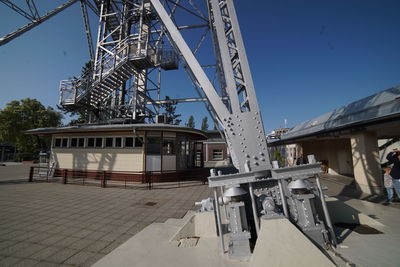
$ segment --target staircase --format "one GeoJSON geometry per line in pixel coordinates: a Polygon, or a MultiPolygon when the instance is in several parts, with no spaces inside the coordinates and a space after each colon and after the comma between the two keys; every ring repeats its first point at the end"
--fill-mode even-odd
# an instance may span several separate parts
{"type": "Polygon", "coordinates": [[[147,43],[148,38],[147,33],[137,34],[132,34],[121,41],[121,32],[124,24],[121,24],[121,12],[118,8],[111,4],[102,8],[102,1],[96,0],[94,2],[99,10],[104,14],[106,28],[108,34],[104,39],[110,40],[112,38],[115,44],[111,49],[107,48],[102,50],[103,57],[97,59],[93,69],[79,77],[60,81],[60,98],[59,102],[61,106],[70,111],[76,111],[83,108],[96,109],[107,101],[113,94],[117,90],[130,78],[142,72],[142,70],[159,66],[165,70],[178,69],[178,56],[174,50],[170,49],[162,49],[158,52],[147,43]]]}

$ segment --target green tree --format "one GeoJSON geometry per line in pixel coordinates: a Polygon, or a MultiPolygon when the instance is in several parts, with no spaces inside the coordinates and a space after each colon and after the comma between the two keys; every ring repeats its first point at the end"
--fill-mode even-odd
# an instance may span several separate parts
{"type": "Polygon", "coordinates": [[[274,151],[273,154],[273,160],[279,161],[278,162],[280,166],[285,166],[285,159],[281,154],[279,151],[274,151]]]}
{"type": "Polygon", "coordinates": [[[204,131],[208,130],[209,125],[208,122],[208,117],[205,117],[202,119],[201,130],[204,131]]]}
{"type": "Polygon", "coordinates": [[[176,114],[176,103],[174,103],[171,101],[169,96],[167,96],[165,97],[166,103],[162,105],[165,111],[166,115],[166,123],[169,124],[179,125],[181,121],[182,120],[178,119],[181,115],[182,114],[176,114]]]}
{"type": "Polygon", "coordinates": [[[186,124],[186,127],[195,128],[195,126],[194,117],[191,115],[188,120],[186,124]]]}
{"type": "Polygon", "coordinates": [[[38,100],[27,98],[19,101],[15,100],[8,103],[4,109],[0,110],[0,142],[8,142],[14,144],[19,152],[19,158],[28,160],[37,157],[38,151],[48,149],[50,144],[50,139],[48,138],[30,135],[25,135],[23,131],[36,128],[53,127],[61,125],[62,114],[56,111],[51,107],[44,107],[38,100]]]}

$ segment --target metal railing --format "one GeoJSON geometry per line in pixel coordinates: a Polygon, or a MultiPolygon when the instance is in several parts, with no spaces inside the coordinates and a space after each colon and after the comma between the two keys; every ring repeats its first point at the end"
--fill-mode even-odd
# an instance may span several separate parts
{"type": "Polygon", "coordinates": [[[53,182],[61,182],[64,184],[74,184],[99,186],[104,188],[109,187],[117,187],[143,189],[151,189],[158,188],[163,189],[195,185],[200,183],[204,185],[207,181],[208,169],[203,169],[199,173],[199,169],[180,171],[163,171],[123,172],[95,171],[61,169],[59,169],[55,172],[54,178],[50,177],[49,172],[49,168],[45,167],[38,167],[32,166],[30,170],[29,182],[40,181],[53,182]],[[41,171],[44,175],[40,175],[41,171]]]}
{"type": "Polygon", "coordinates": [[[40,181],[45,181],[49,182],[51,178],[53,178],[51,174],[51,170],[49,167],[31,166],[30,169],[28,181],[31,182],[35,181],[33,180],[40,181]]]}

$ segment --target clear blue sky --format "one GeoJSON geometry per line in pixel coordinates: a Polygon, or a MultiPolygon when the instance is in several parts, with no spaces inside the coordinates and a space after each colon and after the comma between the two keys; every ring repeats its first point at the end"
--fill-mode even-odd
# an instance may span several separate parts
{"type": "MultiPolygon", "coordinates": [[[[235,3],[259,102],[267,132],[284,125],[284,120],[287,119],[289,127],[369,95],[400,84],[400,1],[396,0],[278,0],[254,1],[236,0],[235,3]]],[[[88,55],[79,3],[73,6],[9,43],[0,47],[0,108],[4,107],[7,102],[28,97],[36,98],[45,105],[55,106],[58,101],[58,88],[60,80],[79,75],[82,66],[88,59],[88,55]]],[[[27,20],[0,4],[0,35],[4,35],[27,23],[27,20]]],[[[163,89],[165,94],[172,97],[195,96],[195,91],[187,87],[188,81],[187,76],[172,73],[173,82],[167,82],[168,87],[163,89]]],[[[194,114],[198,127],[202,118],[207,113],[201,104],[184,104],[178,108],[185,122],[190,114],[194,114]]],[[[37,1],[40,15],[65,1],[37,1]]],[[[93,19],[92,28],[97,28],[93,19]]]]}

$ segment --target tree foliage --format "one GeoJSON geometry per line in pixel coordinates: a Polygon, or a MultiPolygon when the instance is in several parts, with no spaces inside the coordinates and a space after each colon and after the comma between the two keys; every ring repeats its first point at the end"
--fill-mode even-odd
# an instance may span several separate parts
{"type": "Polygon", "coordinates": [[[193,115],[191,115],[188,120],[186,124],[185,123],[186,127],[195,128],[195,123],[193,115]]]}
{"type": "Polygon", "coordinates": [[[0,142],[8,142],[14,144],[19,152],[20,157],[26,159],[30,159],[36,156],[39,151],[48,149],[50,143],[49,138],[45,138],[31,135],[25,135],[23,131],[36,128],[53,127],[61,125],[62,114],[56,111],[51,107],[44,107],[38,100],[27,98],[19,101],[15,100],[8,103],[4,109],[0,110],[0,142]]]}
{"type": "Polygon", "coordinates": [[[209,126],[208,121],[208,117],[205,117],[202,119],[201,130],[204,131],[208,130],[209,126]]]}
{"type": "Polygon", "coordinates": [[[181,115],[182,114],[176,114],[176,104],[175,104],[170,101],[170,97],[168,96],[165,97],[166,103],[162,105],[165,111],[166,115],[166,123],[169,124],[179,125],[181,121],[182,120],[178,119],[181,115]]]}

